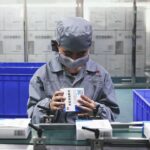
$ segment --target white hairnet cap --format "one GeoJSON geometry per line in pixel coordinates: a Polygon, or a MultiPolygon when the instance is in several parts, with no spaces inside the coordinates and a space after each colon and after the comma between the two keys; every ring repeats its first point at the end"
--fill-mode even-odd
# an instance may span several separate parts
{"type": "Polygon", "coordinates": [[[92,42],[92,27],[90,23],[86,20],[80,17],[70,17],[59,21],[58,20],[56,32],[56,36],[58,44],[68,50],[73,51],[82,51],[86,50],[91,46],[92,42]]]}

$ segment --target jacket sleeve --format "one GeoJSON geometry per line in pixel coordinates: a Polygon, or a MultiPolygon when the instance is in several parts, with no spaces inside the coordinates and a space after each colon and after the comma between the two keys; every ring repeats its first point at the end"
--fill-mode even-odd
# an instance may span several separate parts
{"type": "Polygon", "coordinates": [[[35,74],[30,81],[29,86],[29,97],[27,106],[28,108],[27,112],[28,114],[28,118],[29,116],[32,120],[32,123],[39,123],[44,114],[41,109],[36,106],[40,105],[46,107],[50,106],[49,105],[50,98],[46,97],[44,90],[43,82],[42,81],[40,77],[35,74]]]}
{"type": "Polygon", "coordinates": [[[98,100],[96,104],[98,109],[97,110],[97,115],[99,115],[101,119],[109,119],[110,121],[114,121],[119,113],[120,113],[120,111],[119,107],[117,103],[117,99],[116,99],[114,87],[110,76],[108,73],[106,73],[104,79],[104,84],[102,89],[102,93],[99,95],[101,95],[98,100]]]}

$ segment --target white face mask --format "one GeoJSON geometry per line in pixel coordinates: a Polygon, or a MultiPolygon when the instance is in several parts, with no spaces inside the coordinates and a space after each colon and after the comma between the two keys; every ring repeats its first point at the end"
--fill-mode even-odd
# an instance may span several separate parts
{"type": "Polygon", "coordinates": [[[83,57],[79,58],[75,60],[71,59],[71,58],[64,55],[60,53],[59,54],[59,59],[60,63],[67,67],[68,68],[72,69],[70,68],[76,68],[86,64],[86,63],[89,59],[89,55],[87,55],[83,57]]]}

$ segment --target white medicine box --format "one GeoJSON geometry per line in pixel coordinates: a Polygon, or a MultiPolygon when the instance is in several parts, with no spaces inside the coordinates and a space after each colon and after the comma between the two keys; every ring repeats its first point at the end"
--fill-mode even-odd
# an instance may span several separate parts
{"type": "Polygon", "coordinates": [[[78,100],[80,99],[81,95],[84,95],[84,88],[64,88],[60,90],[64,92],[64,97],[66,98],[65,103],[65,111],[68,112],[79,111],[79,108],[77,107],[78,105],[78,100]]]}

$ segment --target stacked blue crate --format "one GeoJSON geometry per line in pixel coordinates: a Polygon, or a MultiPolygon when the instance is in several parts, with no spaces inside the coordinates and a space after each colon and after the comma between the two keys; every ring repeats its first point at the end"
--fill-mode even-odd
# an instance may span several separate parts
{"type": "Polygon", "coordinates": [[[1,118],[12,117],[26,117],[27,115],[27,102],[29,93],[28,92],[29,82],[33,74],[43,63],[0,63],[0,116],[1,118]]]}
{"type": "Polygon", "coordinates": [[[136,121],[150,121],[150,89],[135,89],[137,90],[133,90],[133,120],[136,121]]]}

